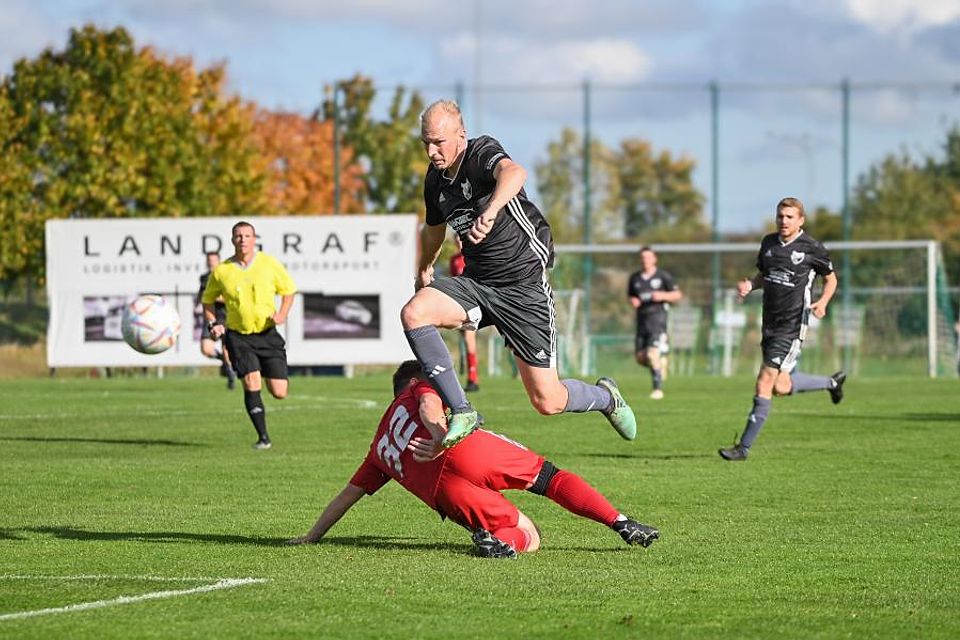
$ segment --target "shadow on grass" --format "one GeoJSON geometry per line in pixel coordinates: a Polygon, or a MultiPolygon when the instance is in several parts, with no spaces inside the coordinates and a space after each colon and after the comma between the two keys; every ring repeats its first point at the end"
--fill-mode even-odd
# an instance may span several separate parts
{"type": "Polygon", "coordinates": [[[276,538],[245,536],[226,534],[210,534],[170,531],[143,532],[129,531],[92,531],[69,527],[33,527],[20,529],[20,531],[52,535],[60,539],[84,541],[128,541],[174,543],[240,544],[262,546],[278,546],[283,544],[287,538],[276,538]]]}
{"type": "MultiPolygon", "coordinates": [[[[62,540],[93,541],[130,541],[154,543],[183,543],[232,544],[274,547],[285,546],[288,538],[245,536],[229,534],[211,534],[167,531],[147,532],[130,532],[92,531],[69,527],[32,527],[30,528],[0,530],[0,539],[17,540],[27,539],[17,533],[26,532],[52,535],[62,540]]],[[[442,550],[463,551],[465,544],[421,541],[411,538],[372,535],[344,537],[336,536],[326,537],[320,544],[324,546],[341,546],[365,548],[416,550],[442,550]]]]}
{"type": "Polygon", "coordinates": [[[93,438],[65,437],[9,436],[7,437],[0,437],[0,441],[50,442],[58,443],[63,442],[89,443],[102,444],[116,444],[150,446],[193,447],[205,447],[210,445],[198,443],[167,440],[145,439],[113,439],[93,438]]]}

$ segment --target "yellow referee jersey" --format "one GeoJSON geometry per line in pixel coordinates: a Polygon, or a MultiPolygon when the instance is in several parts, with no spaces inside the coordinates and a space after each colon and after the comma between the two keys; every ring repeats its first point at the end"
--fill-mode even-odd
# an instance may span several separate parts
{"type": "Polygon", "coordinates": [[[205,304],[213,304],[221,295],[227,308],[226,327],[243,334],[259,333],[273,326],[272,316],[277,312],[275,299],[277,295],[284,296],[294,294],[297,290],[294,282],[282,264],[275,258],[262,252],[257,252],[249,266],[245,268],[233,257],[219,264],[211,274],[201,300],[205,304]]]}

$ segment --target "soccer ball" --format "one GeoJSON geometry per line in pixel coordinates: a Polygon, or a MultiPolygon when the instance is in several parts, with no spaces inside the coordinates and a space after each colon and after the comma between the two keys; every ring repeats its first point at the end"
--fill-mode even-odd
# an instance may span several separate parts
{"type": "Polygon", "coordinates": [[[160,295],[142,295],[125,305],[122,320],[122,334],[126,343],[136,351],[146,354],[157,354],[167,350],[175,344],[181,329],[181,319],[175,307],[160,295]]]}

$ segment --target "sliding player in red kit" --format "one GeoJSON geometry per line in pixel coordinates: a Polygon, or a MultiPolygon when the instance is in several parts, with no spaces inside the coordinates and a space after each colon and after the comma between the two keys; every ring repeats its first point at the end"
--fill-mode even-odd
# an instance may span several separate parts
{"type": "Polygon", "coordinates": [[[613,507],[605,497],[576,474],[558,468],[541,456],[502,436],[479,428],[454,449],[442,449],[440,445],[445,429],[444,407],[437,393],[424,377],[418,361],[410,360],[400,365],[393,377],[395,398],[383,416],[365,459],[346,486],[328,505],[307,534],[289,541],[294,544],[318,543],[331,527],[363,496],[373,494],[392,479],[439,513],[471,531],[476,553],[482,557],[515,558],[518,552],[532,552],[540,547],[540,534],[533,522],[499,492],[506,489],[525,490],[547,497],[572,513],[598,522],[616,531],[627,544],[648,546],[660,536],[657,529],[632,520],[613,507]]]}

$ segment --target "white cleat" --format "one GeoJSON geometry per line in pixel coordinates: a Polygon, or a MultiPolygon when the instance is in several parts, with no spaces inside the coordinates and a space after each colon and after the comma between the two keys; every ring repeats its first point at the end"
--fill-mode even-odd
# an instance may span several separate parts
{"type": "Polygon", "coordinates": [[[656,400],[658,400],[663,399],[664,395],[663,391],[660,389],[654,389],[650,394],[650,398],[656,400]]]}

